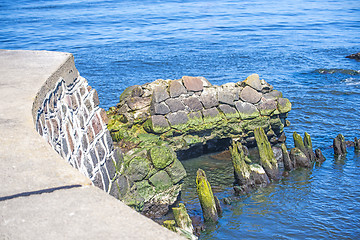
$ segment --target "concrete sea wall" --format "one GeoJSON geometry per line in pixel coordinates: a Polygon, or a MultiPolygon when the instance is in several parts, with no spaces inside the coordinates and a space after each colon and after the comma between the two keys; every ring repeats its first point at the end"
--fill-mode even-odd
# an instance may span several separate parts
{"type": "Polygon", "coordinates": [[[106,125],[108,121],[105,110],[99,107],[99,100],[97,92],[89,86],[87,80],[79,75],[79,73],[75,67],[74,59],[71,57],[57,70],[55,74],[48,78],[37,94],[33,104],[32,112],[35,125],[38,132],[53,148],[60,155],[70,164],[90,179],[94,185],[108,192],[111,186],[111,181],[114,176],[114,165],[115,159],[113,143],[106,125]]]}

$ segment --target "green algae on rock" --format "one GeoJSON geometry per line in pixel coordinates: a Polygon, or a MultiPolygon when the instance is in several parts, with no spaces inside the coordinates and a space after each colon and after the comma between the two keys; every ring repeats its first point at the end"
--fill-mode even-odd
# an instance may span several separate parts
{"type": "MultiPolygon", "coordinates": [[[[112,195],[128,202],[131,196],[136,196],[137,201],[132,201],[130,205],[139,210],[147,216],[157,216],[161,213],[166,213],[168,206],[174,203],[181,189],[182,179],[186,176],[186,172],[179,160],[209,151],[215,151],[228,146],[233,138],[241,139],[242,143],[247,146],[255,145],[254,130],[261,126],[271,138],[271,144],[282,143],[285,139],[283,130],[287,122],[286,117],[291,108],[291,103],[282,96],[281,92],[274,90],[272,86],[259,78],[258,74],[253,74],[244,81],[229,83],[219,86],[213,85],[203,77],[193,77],[185,76],[177,80],[157,80],[151,83],[129,87],[121,94],[118,105],[111,107],[107,113],[109,119],[108,126],[115,147],[122,155],[121,160],[116,163],[116,171],[111,191],[112,195]],[[123,176],[127,176],[125,182],[123,176]]],[[[259,169],[255,166],[251,165],[251,173],[259,169]]]]}

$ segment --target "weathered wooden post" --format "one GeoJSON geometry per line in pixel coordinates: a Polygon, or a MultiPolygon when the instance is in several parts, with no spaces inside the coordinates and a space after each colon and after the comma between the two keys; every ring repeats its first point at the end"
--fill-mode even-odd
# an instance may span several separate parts
{"type": "Polygon", "coordinates": [[[304,137],[304,139],[303,140],[305,148],[307,151],[308,152],[310,161],[315,161],[315,155],[313,149],[311,137],[306,131],[304,137]]]}
{"type": "Polygon", "coordinates": [[[262,127],[258,128],[255,128],[254,131],[255,137],[259,152],[261,165],[264,169],[267,175],[270,179],[275,180],[279,179],[279,171],[277,161],[274,156],[271,146],[265,133],[262,127]]]}
{"type": "Polygon", "coordinates": [[[210,185],[206,177],[205,173],[202,169],[198,169],[197,174],[196,180],[197,190],[198,197],[200,202],[203,213],[204,221],[213,222],[217,222],[218,218],[218,213],[213,193],[210,185]]]}
{"type": "Polygon", "coordinates": [[[176,207],[172,208],[174,216],[177,226],[186,231],[192,234],[193,234],[193,228],[192,221],[189,216],[186,209],[184,204],[183,203],[179,203],[179,207],[176,207]]]}
{"type": "Polygon", "coordinates": [[[343,135],[342,134],[338,134],[336,138],[334,138],[333,142],[334,154],[339,156],[347,153],[346,148],[345,139],[343,135]]]}

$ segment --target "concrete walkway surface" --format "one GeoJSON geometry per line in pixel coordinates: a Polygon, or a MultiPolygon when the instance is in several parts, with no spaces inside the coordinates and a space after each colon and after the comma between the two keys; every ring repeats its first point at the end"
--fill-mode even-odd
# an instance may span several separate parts
{"type": "Polygon", "coordinates": [[[141,215],[101,190],[91,185],[90,180],[85,177],[58,155],[51,147],[35,130],[31,111],[33,102],[37,92],[46,80],[72,55],[67,53],[40,51],[20,51],[0,50],[0,240],[7,239],[183,239],[183,238],[141,215]]]}

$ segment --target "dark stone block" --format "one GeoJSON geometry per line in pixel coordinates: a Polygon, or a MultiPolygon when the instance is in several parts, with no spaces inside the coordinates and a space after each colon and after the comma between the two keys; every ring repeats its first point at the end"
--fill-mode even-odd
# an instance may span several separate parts
{"type": "Polygon", "coordinates": [[[88,147],[88,143],[87,136],[88,135],[84,134],[81,140],[81,144],[84,151],[86,151],[88,147]]]}
{"type": "Polygon", "coordinates": [[[169,89],[170,95],[172,98],[180,96],[182,94],[188,93],[187,92],[185,88],[181,83],[182,82],[178,81],[174,80],[175,81],[170,81],[170,84],[169,89]]]}
{"type": "Polygon", "coordinates": [[[131,110],[139,110],[144,108],[150,106],[151,100],[151,98],[147,97],[148,98],[140,97],[132,97],[127,100],[127,104],[131,110]]]}
{"type": "Polygon", "coordinates": [[[258,92],[254,89],[248,86],[247,86],[241,91],[240,96],[240,97],[243,101],[248,102],[254,104],[259,102],[261,98],[262,94],[258,92]]]}
{"type": "Polygon", "coordinates": [[[219,102],[216,97],[216,90],[214,89],[211,91],[210,91],[207,89],[203,91],[200,97],[200,99],[205,109],[207,109],[218,106],[219,102]]]}
{"type": "Polygon", "coordinates": [[[169,98],[169,95],[165,87],[161,86],[158,86],[154,89],[152,97],[154,102],[157,103],[161,102],[169,98]]]}
{"type": "Polygon", "coordinates": [[[168,99],[164,102],[169,106],[171,112],[176,112],[182,110],[186,109],[185,108],[185,106],[179,99],[175,99],[172,98],[168,99]]]}
{"type": "Polygon", "coordinates": [[[277,102],[274,100],[269,100],[261,102],[258,106],[259,112],[260,110],[261,115],[266,116],[270,116],[277,108],[277,102]]]}
{"type": "Polygon", "coordinates": [[[223,91],[219,91],[218,94],[218,99],[220,103],[224,103],[229,105],[233,105],[234,107],[235,103],[234,102],[235,98],[234,94],[230,92],[223,91]]]}
{"type": "Polygon", "coordinates": [[[235,103],[236,109],[237,109],[240,115],[241,119],[250,119],[255,118],[259,116],[259,112],[256,107],[252,104],[246,102],[238,101],[236,102],[235,103]]]}
{"type": "Polygon", "coordinates": [[[217,109],[218,108],[213,108],[209,109],[205,109],[203,110],[203,114],[204,118],[213,118],[217,117],[220,113],[217,109]]]}
{"type": "Polygon", "coordinates": [[[180,112],[172,113],[171,113],[166,116],[169,121],[170,125],[173,126],[182,124],[186,124],[188,121],[189,120],[186,112],[182,111],[178,111],[180,112]]]}
{"type": "Polygon", "coordinates": [[[98,94],[96,90],[94,88],[93,95],[93,99],[94,107],[96,107],[100,104],[98,94]]]}
{"type": "Polygon", "coordinates": [[[149,132],[162,133],[168,131],[170,128],[169,124],[165,117],[162,115],[153,115],[155,116],[151,116],[151,117],[147,122],[146,121],[147,125],[145,125],[145,130],[149,132]]]}
{"type": "Polygon", "coordinates": [[[93,168],[91,163],[89,162],[91,161],[93,161],[89,159],[89,156],[85,156],[84,158],[83,165],[85,168],[90,179],[93,177],[93,168]]]}
{"type": "Polygon", "coordinates": [[[99,160],[98,158],[99,162],[102,162],[104,160],[106,153],[105,149],[103,147],[99,141],[98,141],[95,146],[96,150],[98,154],[99,160]]]}
{"type": "Polygon", "coordinates": [[[103,180],[101,175],[99,171],[95,174],[93,181],[93,184],[97,187],[103,190],[105,190],[104,187],[103,180]]]}
{"type": "Polygon", "coordinates": [[[104,145],[106,145],[107,150],[110,152],[114,149],[113,142],[109,131],[108,130],[104,132],[103,141],[104,139],[104,145]]]}
{"type": "Polygon", "coordinates": [[[93,149],[90,149],[89,153],[90,157],[89,160],[90,158],[93,164],[93,166],[96,166],[98,164],[99,160],[97,156],[96,157],[95,149],[91,148],[93,149]]]}
{"type": "MultiPolygon", "coordinates": [[[[153,103],[150,108],[150,114],[153,115],[164,115],[170,112],[170,108],[167,106],[165,102],[160,102],[162,103],[153,103]]],[[[170,100],[169,98],[168,100],[170,100]]]]}
{"type": "Polygon", "coordinates": [[[231,107],[230,106],[225,104],[223,104],[219,105],[219,107],[220,111],[224,113],[227,119],[238,118],[240,117],[238,113],[235,108],[231,107]]]}
{"type": "Polygon", "coordinates": [[[105,162],[105,167],[107,168],[110,180],[111,179],[113,179],[115,177],[116,171],[115,165],[112,159],[113,158],[108,157],[105,162]]]}
{"type": "Polygon", "coordinates": [[[200,101],[197,97],[192,97],[194,96],[190,97],[189,97],[182,100],[185,105],[186,106],[190,109],[188,110],[194,111],[198,111],[203,109],[203,107],[200,101]]]}
{"type": "Polygon", "coordinates": [[[107,192],[109,189],[110,181],[109,176],[107,171],[106,166],[105,167],[104,165],[100,167],[100,170],[102,178],[104,185],[103,184],[104,190],[105,191],[107,192]]]}
{"type": "Polygon", "coordinates": [[[173,184],[175,184],[182,180],[186,175],[186,171],[182,164],[179,160],[176,159],[173,163],[173,164],[166,168],[165,170],[169,175],[173,184]]]}

